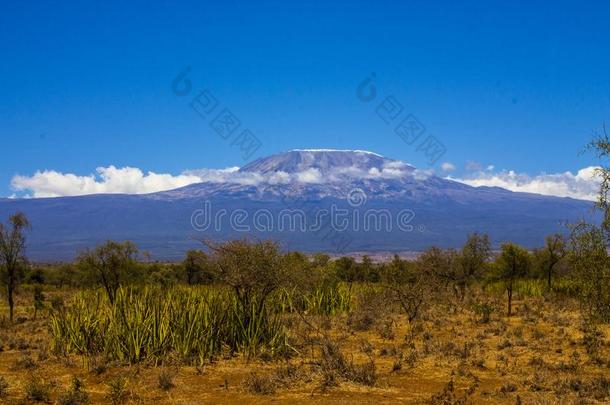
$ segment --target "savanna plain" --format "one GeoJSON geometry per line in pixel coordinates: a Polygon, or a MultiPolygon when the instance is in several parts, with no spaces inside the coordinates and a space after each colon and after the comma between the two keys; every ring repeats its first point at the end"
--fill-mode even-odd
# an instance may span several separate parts
{"type": "Polygon", "coordinates": [[[284,253],[271,241],[204,242],[201,250],[190,251],[182,263],[148,262],[133,243],[109,241],[79,255],[73,263],[22,265],[13,283],[14,303],[0,306],[0,402],[10,404],[33,403],[79,404],[92,403],[155,403],[180,404],[235,403],[407,403],[460,404],[473,403],[590,404],[610,402],[609,257],[597,228],[574,229],[569,239],[551,234],[542,248],[531,251],[507,242],[500,251],[492,251],[486,235],[471,234],[460,250],[432,248],[410,261],[397,256],[387,262],[373,262],[368,256],[332,258],[323,254],[284,253]]]}

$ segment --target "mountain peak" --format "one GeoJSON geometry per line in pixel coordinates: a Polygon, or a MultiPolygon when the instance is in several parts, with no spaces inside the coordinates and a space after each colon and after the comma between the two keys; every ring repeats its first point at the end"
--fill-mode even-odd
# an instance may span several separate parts
{"type": "Polygon", "coordinates": [[[241,168],[239,172],[255,172],[263,174],[278,172],[284,172],[290,174],[299,173],[308,170],[316,170],[322,175],[327,175],[336,172],[338,168],[347,168],[347,169],[367,172],[371,170],[377,170],[381,171],[385,168],[400,165],[407,167],[409,166],[400,161],[386,158],[376,153],[362,150],[309,149],[295,149],[289,151],[258,159],[241,168]]]}
{"type": "Polygon", "coordinates": [[[359,150],[339,149],[293,149],[288,152],[322,152],[328,152],[335,153],[333,152],[342,153],[368,154],[377,156],[383,158],[383,156],[374,152],[363,150],[359,150]]]}

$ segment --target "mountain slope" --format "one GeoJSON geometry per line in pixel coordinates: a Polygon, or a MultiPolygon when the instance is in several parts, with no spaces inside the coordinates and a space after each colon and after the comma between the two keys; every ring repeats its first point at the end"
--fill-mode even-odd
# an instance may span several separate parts
{"type": "Polygon", "coordinates": [[[286,248],[310,251],[417,251],[434,244],[447,247],[461,245],[469,232],[488,232],[496,244],[504,240],[511,240],[531,247],[541,244],[546,234],[565,230],[564,223],[592,217],[592,203],[573,199],[512,192],[496,187],[473,187],[438,177],[402,162],[364,151],[295,150],[256,160],[233,173],[221,182],[209,181],[163,192],[144,195],[105,195],[19,200],[0,200],[0,219],[18,210],[26,212],[34,227],[29,240],[28,254],[36,260],[70,259],[79,250],[108,239],[133,240],[156,259],[178,259],[187,249],[201,246],[196,239],[207,238],[253,237],[278,239],[286,248]]]}

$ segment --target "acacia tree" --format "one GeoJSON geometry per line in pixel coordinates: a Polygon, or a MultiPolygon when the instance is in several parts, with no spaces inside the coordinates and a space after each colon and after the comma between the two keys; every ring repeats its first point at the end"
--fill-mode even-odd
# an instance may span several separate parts
{"type": "Polygon", "coordinates": [[[578,224],[573,227],[570,242],[569,260],[579,283],[581,304],[589,311],[589,317],[593,320],[600,320],[604,322],[610,322],[610,264],[608,258],[608,248],[610,244],[610,166],[606,163],[610,155],[610,139],[605,123],[601,132],[588,144],[586,149],[594,153],[598,159],[606,161],[599,164],[595,171],[600,181],[600,187],[596,204],[603,214],[603,220],[600,226],[583,223],[578,224]]]}
{"type": "Polygon", "coordinates": [[[460,298],[464,299],[467,286],[474,280],[482,275],[486,267],[491,255],[491,246],[489,238],[487,234],[482,234],[474,233],[469,235],[467,241],[458,254],[458,261],[459,267],[455,277],[456,287],[459,293],[460,298]]]}
{"type": "MultiPolygon", "coordinates": [[[[610,232],[610,167],[606,165],[601,164],[594,170],[600,181],[600,188],[598,194],[598,198],[596,203],[597,207],[603,211],[603,221],[601,227],[606,234],[606,242],[608,243],[610,232]]],[[[586,150],[594,153],[598,159],[610,158],[610,137],[607,132],[606,126],[604,124],[600,133],[587,145],[586,150]]]]}
{"type": "Polygon", "coordinates": [[[209,269],[210,265],[208,256],[205,252],[198,250],[189,250],[185,259],[182,264],[184,270],[186,283],[189,285],[200,283],[208,283],[212,281],[212,275],[209,269]]]}
{"type": "Polygon", "coordinates": [[[455,284],[459,278],[458,266],[456,258],[456,252],[451,249],[445,250],[438,247],[431,247],[421,254],[417,259],[416,264],[422,273],[428,275],[430,279],[433,279],[445,288],[452,284],[456,296],[459,294],[455,284]]]}
{"type": "Polygon", "coordinates": [[[601,227],[584,223],[580,223],[573,227],[569,240],[570,246],[568,257],[569,262],[579,287],[579,297],[581,301],[583,311],[591,321],[610,322],[610,259],[605,241],[605,233],[601,227]]]}
{"type": "Polygon", "coordinates": [[[213,252],[212,259],[215,279],[233,289],[239,305],[239,313],[242,317],[243,324],[249,326],[254,315],[257,319],[264,313],[266,300],[271,294],[287,282],[288,271],[285,258],[279,251],[278,245],[271,241],[264,241],[251,243],[246,240],[234,240],[219,244],[208,241],[202,242],[213,252]]]}
{"type": "Polygon", "coordinates": [[[552,275],[557,264],[562,261],[566,254],[566,243],[564,237],[560,234],[555,234],[547,237],[545,247],[538,252],[543,263],[541,263],[545,270],[547,278],[548,289],[550,290],[552,286],[552,275]]]}
{"type": "Polygon", "coordinates": [[[339,280],[335,272],[328,271],[329,267],[330,257],[325,257],[320,255],[311,260],[305,255],[299,252],[289,252],[284,255],[283,262],[289,272],[289,276],[286,280],[286,286],[293,294],[291,304],[293,308],[303,311],[307,308],[306,303],[306,299],[315,289],[335,285],[339,280]]]}
{"type": "Polygon", "coordinates": [[[343,256],[333,262],[334,267],[337,275],[340,279],[351,284],[354,282],[358,281],[358,272],[359,268],[354,258],[349,256],[343,256]]]}
{"type": "Polygon", "coordinates": [[[25,232],[31,228],[29,221],[24,214],[19,212],[9,217],[8,225],[0,223],[0,263],[3,268],[4,277],[7,288],[7,296],[9,308],[9,318],[12,323],[14,316],[14,292],[18,284],[21,272],[27,262],[25,255],[25,232]]]}
{"type": "Polygon", "coordinates": [[[128,280],[134,276],[134,271],[137,266],[137,260],[138,248],[133,242],[127,241],[122,243],[109,240],[103,244],[98,246],[93,250],[88,250],[80,254],[77,260],[78,265],[84,270],[92,273],[95,278],[104,288],[111,304],[114,303],[118,288],[128,280]]]}
{"type": "Polygon", "coordinates": [[[501,252],[496,261],[496,268],[497,272],[496,277],[503,282],[507,293],[508,307],[507,313],[509,317],[512,315],[512,303],[514,284],[518,278],[526,275],[529,271],[531,262],[529,252],[525,249],[513,243],[504,243],[501,252]]]}
{"type": "Polygon", "coordinates": [[[407,317],[408,322],[411,323],[419,317],[432,300],[432,296],[436,289],[429,274],[425,272],[419,264],[414,265],[410,265],[408,261],[402,260],[395,254],[394,260],[388,265],[383,267],[380,276],[381,280],[381,284],[391,300],[400,306],[401,309],[407,317]]]}
{"type": "Polygon", "coordinates": [[[356,266],[360,268],[358,279],[359,277],[359,281],[370,281],[375,282],[379,280],[378,273],[376,270],[375,265],[372,260],[370,256],[366,255],[363,255],[360,263],[356,266]]]}
{"type": "Polygon", "coordinates": [[[312,262],[313,266],[319,267],[323,267],[327,266],[330,261],[330,256],[327,254],[319,253],[315,253],[312,259],[312,262]]]}

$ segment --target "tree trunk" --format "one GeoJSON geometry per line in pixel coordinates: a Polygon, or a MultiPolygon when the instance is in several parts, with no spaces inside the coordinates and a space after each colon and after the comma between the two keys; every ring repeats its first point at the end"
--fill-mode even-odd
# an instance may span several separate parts
{"type": "Polygon", "coordinates": [[[14,310],[13,289],[13,283],[12,278],[9,274],[9,277],[7,291],[8,295],[9,313],[9,318],[11,323],[13,322],[14,316],[14,310]]]}
{"type": "Polygon", "coordinates": [[[512,294],[513,290],[512,289],[512,285],[507,289],[508,295],[508,317],[512,316],[512,294]]]}
{"type": "Polygon", "coordinates": [[[105,282],[104,287],[105,289],[111,305],[115,304],[114,303],[115,295],[115,291],[112,287],[112,286],[106,283],[105,282]]]}
{"type": "Polygon", "coordinates": [[[551,290],[551,284],[552,284],[551,280],[552,276],[552,266],[549,266],[548,271],[548,289],[551,290]]]}
{"type": "Polygon", "coordinates": [[[466,293],[466,283],[462,281],[461,281],[457,283],[455,289],[456,295],[462,303],[464,300],[466,293]]]}

